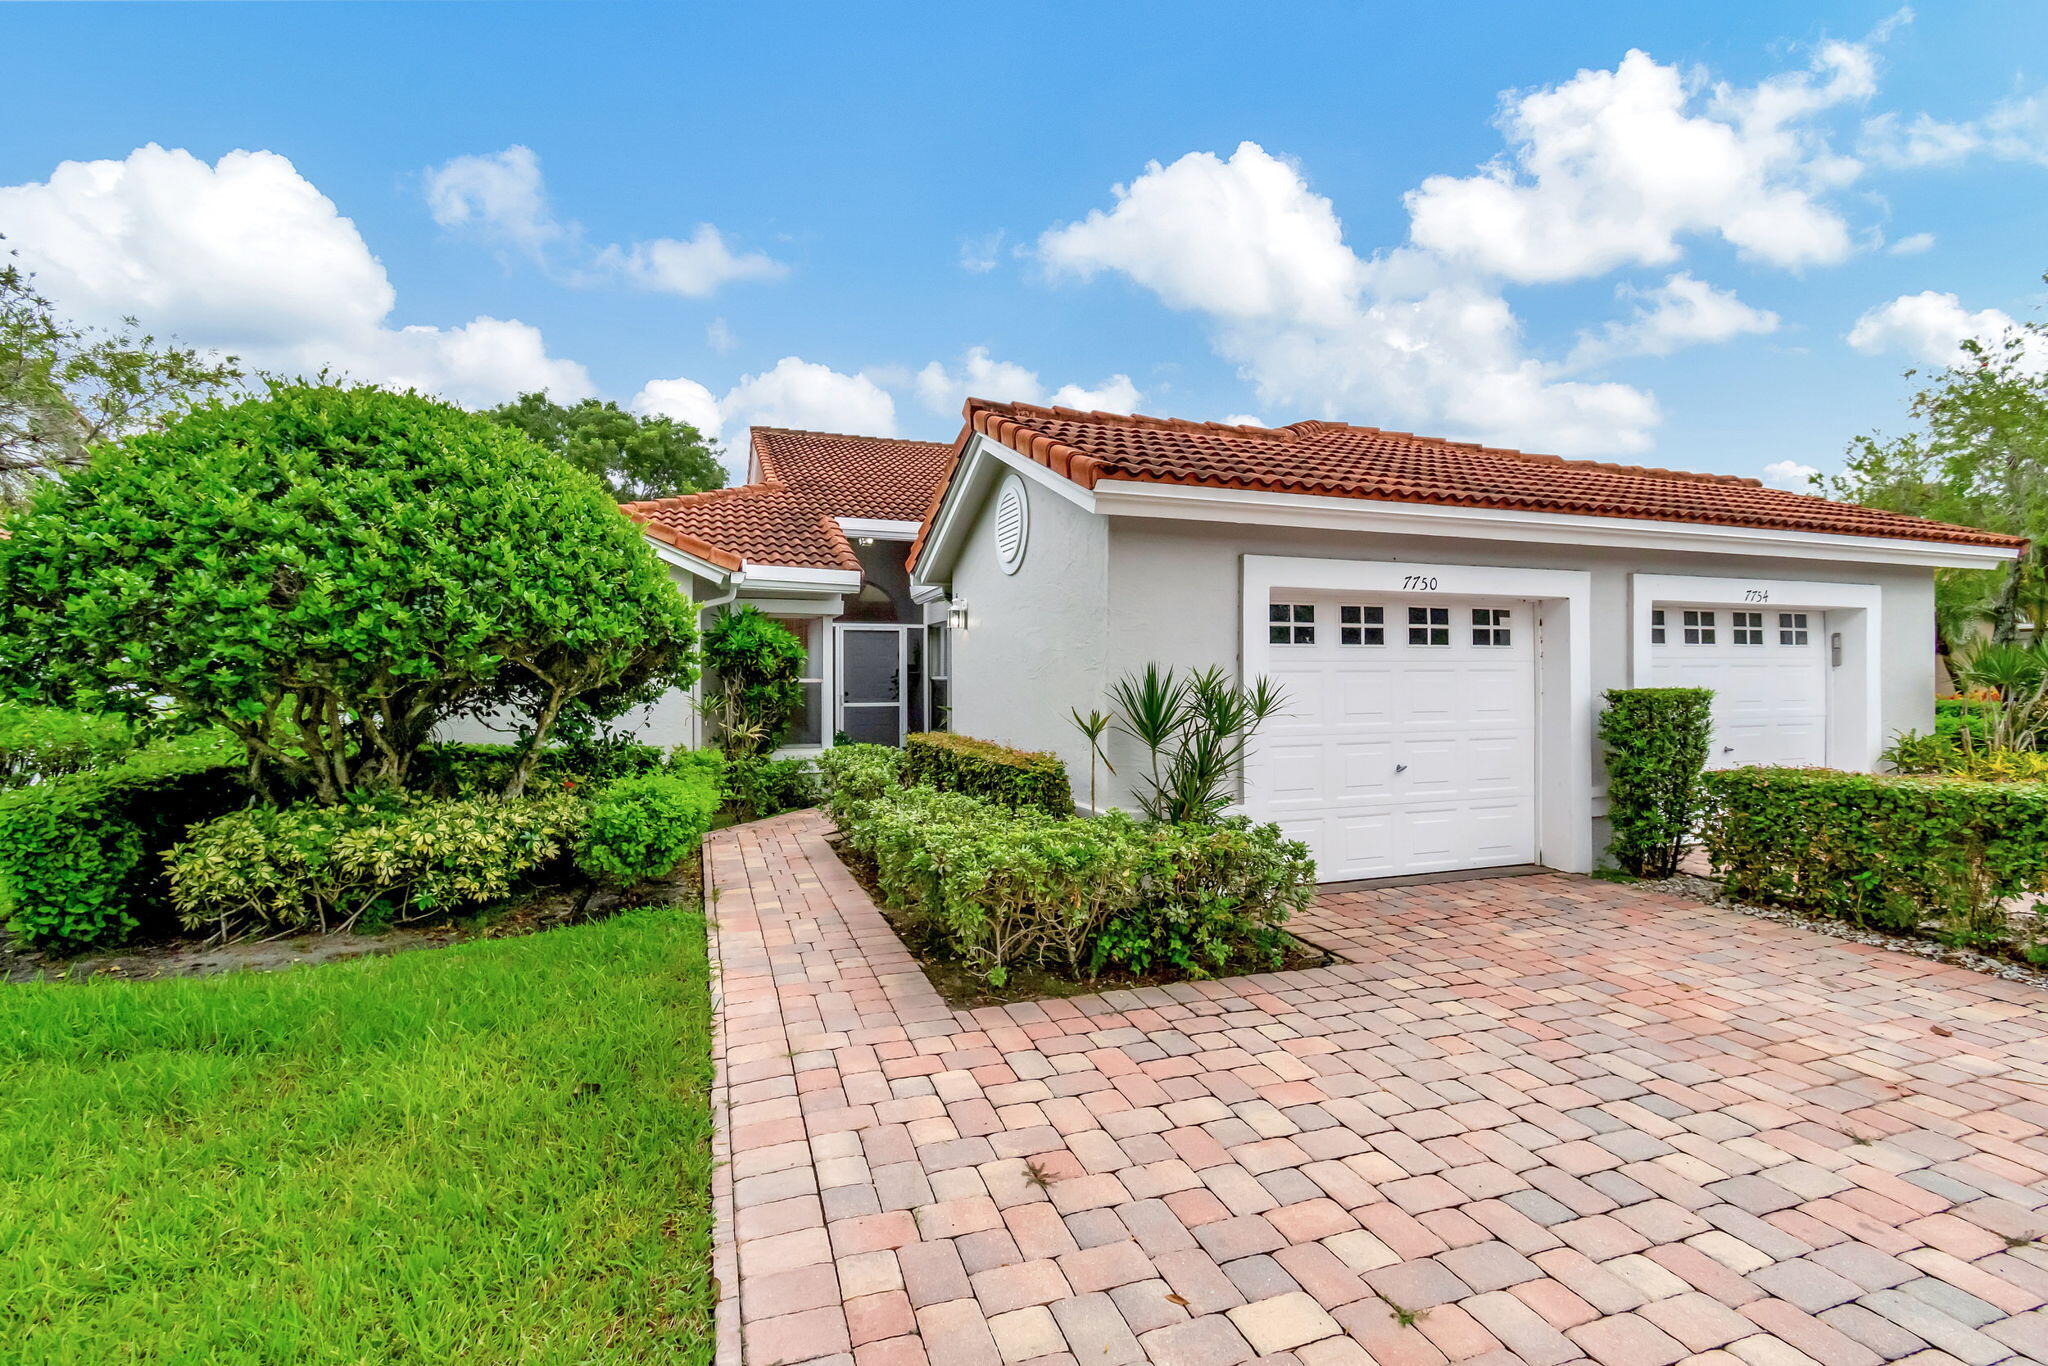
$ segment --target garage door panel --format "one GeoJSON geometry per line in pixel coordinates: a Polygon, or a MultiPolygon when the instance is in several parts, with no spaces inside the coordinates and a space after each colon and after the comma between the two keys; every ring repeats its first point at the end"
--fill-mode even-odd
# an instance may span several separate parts
{"type": "Polygon", "coordinates": [[[1387,811],[1331,819],[1320,824],[1328,833],[1322,844],[1331,851],[1330,870],[1320,873],[1324,880],[1367,878],[1388,875],[1394,868],[1393,814],[1387,811]]]}
{"type": "Polygon", "coordinates": [[[1266,749],[1264,755],[1264,780],[1275,803],[1318,803],[1323,799],[1325,788],[1326,750],[1320,741],[1274,743],[1266,749]]]}
{"type": "Polygon", "coordinates": [[[1316,639],[1273,644],[1265,671],[1290,692],[1290,715],[1260,738],[1250,770],[1247,806],[1255,815],[1278,819],[1291,837],[1310,843],[1325,881],[1532,861],[1535,856],[1535,634],[1526,602],[1276,594],[1273,601],[1289,603],[1288,623],[1300,622],[1292,606],[1312,608],[1316,639]],[[1474,642],[1476,607],[1497,609],[1500,644],[1474,642]],[[1422,624],[1434,638],[1410,644],[1409,606],[1417,602],[1434,612],[1422,624]],[[1377,623],[1385,629],[1366,641],[1356,629],[1347,645],[1342,627],[1377,623]],[[1359,607],[1379,607],[1380,617],[1358,618],[1359,607]]]}
{"type": "Polygon", "coordinates": [[[1388,798],[1393,777],[1395,744],[1391,739],[1359,741],[1342,741],[1328,746],[1336,762],[1335,789],[1328,794],[1336,800],[1346,802],[1388,798]]]}
{"type": "Polygon", "coordinates": [[[1806,643],[1786,643],[1772,612],[1763,613],[1763,643],[1735,643],[1733,611],[1729,608],[1657,604],[1664,616],[1665,641],[1651,643],[1653,685],[1708,688],[1714,692],[1714,734],[1708,765],[1715,768],[1749,764],[1816,765],[1826,761],[1827,663],[1819,614],[1810,612],[1806,643]],[[1687,610],[1715,613],[1716,639],[1712,644],[1686,644],[1681,624],[1687,610]]]}

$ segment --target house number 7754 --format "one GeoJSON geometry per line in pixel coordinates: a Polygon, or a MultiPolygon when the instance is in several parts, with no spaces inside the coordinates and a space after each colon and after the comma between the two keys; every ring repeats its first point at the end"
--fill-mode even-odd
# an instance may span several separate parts
{"type": "Polygon", "coordinates": [[[1403,588],[1409,590],[1434,591],[1438,590],[1438,578],[1427,576],[1410,575],[1403,578],[1403,588]]]}
{"type": "Polygon", "coordinates": [[[1744,600],[1753,603],[1767,603],[1769,599],[1769,590],[1757,588],[1744,589],[1744,600]]]}

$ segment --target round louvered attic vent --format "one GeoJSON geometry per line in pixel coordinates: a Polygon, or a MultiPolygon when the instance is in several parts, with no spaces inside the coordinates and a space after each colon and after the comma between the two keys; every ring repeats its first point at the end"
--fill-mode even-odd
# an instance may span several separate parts
{"type": "Polygon", "coordinates": [[[999,562],[1005,573],[1014,575],[1022,565],[1028,538],[1029,524],[1028,505],[1024,483],[1018,475],[1010,473],[998,490],[995,514],[995,541],[999,562]]]}

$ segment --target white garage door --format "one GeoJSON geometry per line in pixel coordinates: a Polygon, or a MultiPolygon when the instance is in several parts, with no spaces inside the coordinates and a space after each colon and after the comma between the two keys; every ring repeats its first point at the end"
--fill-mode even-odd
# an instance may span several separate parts
{"type": "Polygon", "coordinates": [[[1725,767],[1749,764],[1816,766],[1826,763],[1827,668],[1824,619],[1820,612],[1661,604],[1653,608],[1651,627],[1652,680],[1655,685],[1713,688],[1715,736],[1708,766],[1725,767]]]}
{"type": "Polygon", "coordinates": [[[1288,710],[1262,731],[1247,768],[1247,809],[1311,845],[1323,881],[1526,863],[1535,858],[1535,634],[1531,603],[1504,599],[1339,595],[1281,592],[1268,606],[1266,672],[1288,692],[1288,710]]]}

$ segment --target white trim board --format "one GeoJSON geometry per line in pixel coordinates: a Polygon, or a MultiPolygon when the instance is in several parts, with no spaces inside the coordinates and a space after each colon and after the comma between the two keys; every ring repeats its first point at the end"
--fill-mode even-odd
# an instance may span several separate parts
{"type": "Polygon", "coordinates": [[[1585,872],[1593,868],[1593,808],[1592,576],[1588,571],[1249,555],[1241,557],[1241,677],[1248,679],[1267,672],[1269,653],[1265,607],[1273,592],[1290,589],[1403,595],[1438,594],[1448,597],[1494,597],[1532,601],[1537,605],[1537,836],[1539,861],[1564,871],[1585,872]],[[1428,580],[1432,587],[1418,588],[1417,580],[1428,580]]]}
{"type": "Polygon", "coordinates": [[[1952,543],[1490,508],[1472,508],[1317,495],[1306,495],[1110,480],[1097,483],[1091,506],[1100,513],[1291,527],[1312,527],[1402,535],[1437,535],[1525,542],[1539,540],[1574,544],[1937,567],[1991,568],[2016,559],[2017,551],[1952,543]]]}
{"type": "Polygon", "coordinates": [[[1764,610],[1820,611],[1829,651],[1826,748],[1829,767],[1860,771],[1874,768],[1885,745],[1882,724],[1882,590],[1877,585],[1834,582],[1639,574],[1630,575],[1630,675],[1632,687],[1649,687],[1654,674],[1649,615],[1658,603],[1764,610]],[[1832,635],[1842,635],[1842,665],[1832,663],[1832,635]]]}
{"type": "Polygon", "coordinates": [[[850,538],[864,537],[878,540],[909,541],[915,539],[922,523],[914,520],[869,519],[842,516],[834,518],[842,532],[850,538]]]}

